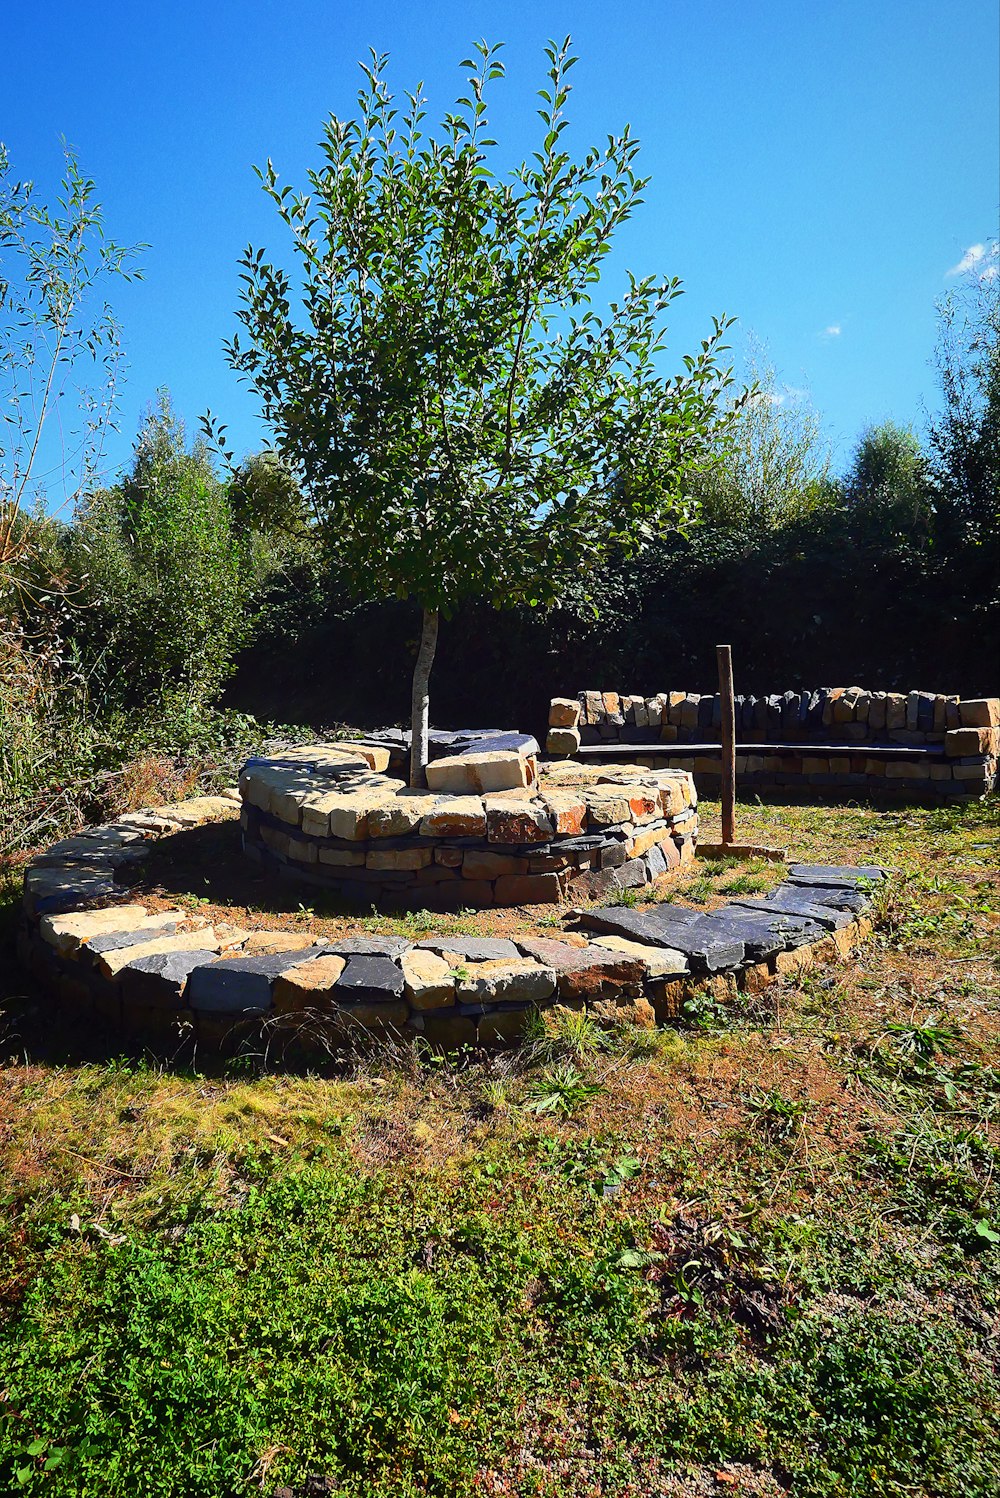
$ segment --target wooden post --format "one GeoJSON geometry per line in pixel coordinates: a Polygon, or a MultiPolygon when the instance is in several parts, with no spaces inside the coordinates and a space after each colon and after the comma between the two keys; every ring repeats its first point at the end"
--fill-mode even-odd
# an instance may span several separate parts
{"type": "Polygon", "coordinates": [[[723,846],[735,843],[735,706],[731,648],[728,644],[716,646],[721,704],[721,817],[723,846]]]}

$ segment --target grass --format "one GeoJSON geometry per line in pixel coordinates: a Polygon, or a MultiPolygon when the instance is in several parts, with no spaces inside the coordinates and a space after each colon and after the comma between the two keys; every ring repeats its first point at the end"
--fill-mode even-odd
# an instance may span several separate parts
{"type": "MultiPolygon", "coordinates": [[[[579,1013],[549,1018],[518,1053],[437,1061],[403,1047],[325,1074],[204,1076],[105,1052],[51,1032],[12,966],[6,967],[0,1077],[0,1492],[52,1495],[238,1495],[325,1491],[343,1498],[557,1495],[688,1498],[717,1493],[963,1498],[993,1495],[1000,1452],[996,1360],[1000,1319],[1000,1191],[996,1185],[1000,986],[1000,819],[996,805],[949,810],[759,805],[740,809],[741,837],[786,844],[802,859],[882,863],[897,871],[874,938],[851,962],[816,969],[756,996],[700,995],[670,1031],[604,1030],[579,1013]]],[[[669,893],[703,908],[779,879],[782,870],[722,860],[698,867],[669,893]]],[[[707,837],[718,807],[700,808],[707,837]]]]}

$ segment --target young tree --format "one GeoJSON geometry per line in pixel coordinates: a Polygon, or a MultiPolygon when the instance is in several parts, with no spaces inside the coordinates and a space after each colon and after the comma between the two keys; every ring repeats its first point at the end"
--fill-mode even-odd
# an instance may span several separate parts
{"type": "Polygon", "coordinates": [[[411,782],[423,784],[427,757],[428,683],[440,623],[464,597],[481,596],[497,606],[553,604],[571,575],[592,575],[612,550],[629,552],[676,520],[686,503],[688,477],[706,458],[728,372],[720,369],[724,318],[674,379],[659,375],[663,310],[681,292],[679,281],[629,277],[624,295],[601,317],[589,304],[613,236],[639,204],[646,182],[635,173],[637,145],[628,130],[574,162],[565,146],[568,75],[575,61],[567,43],[548,46],[548,83],[540,92],[543,136],[533,158],[504,177],[493,164],[485,92],[503,73],[497,49],[481,44],[464,63],[468,87],[433,138],[422,133],[425,112],[418,88],[400,114],[384,81],[386,58],[372,55],[355,120],[329,119],[322,144],[323,160],[303,194],[281,185],[271,162],[259,175],[292,237],[301,275],[300,306],[293,311],[291,276],[251,247],[243,259],[241,320],[249,337],[227,346],[231,363],[255,388],[282,455],[305,487],[328,541],[366,594],[414,598],[422,610],[422,631],[413,679],[411,782]]]}

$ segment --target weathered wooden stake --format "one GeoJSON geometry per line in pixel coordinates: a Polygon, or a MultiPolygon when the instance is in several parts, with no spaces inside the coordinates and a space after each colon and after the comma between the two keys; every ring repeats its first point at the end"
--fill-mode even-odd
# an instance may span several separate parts
{"type": "Polygon", "coordinates": [[[735,840],[735,785],[736,773],[735,706],[731,646],[727,644],[716,646],[721,704],[721,817],[723,845],[733,844],[735,840]]]}

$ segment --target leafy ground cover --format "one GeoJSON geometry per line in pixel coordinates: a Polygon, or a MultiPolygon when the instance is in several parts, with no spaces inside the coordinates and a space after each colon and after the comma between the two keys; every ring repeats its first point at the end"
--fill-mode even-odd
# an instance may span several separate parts
{"type": "MultiPolygon", "coordinates": [[[[249,1061],[221,1076],[174,1069],[54,1030],[11,963],[6,966],[0,1094],[0,1490],[28,1494],[182,1494],[489,1495],[922,1495],[952,1498],[996,1493],[1000,1308],[1000,1194],[995,1183],[1000,987],[1000,817],[997,805],[942,810],[758,805],[741,809],[741,836],[789,847],[797,857],[885,863],[897,873],[877,932],[857,957],[728,1004],[706,995],[670,1031],[601,1031],[577,1014],[541,1028],[523,1049],[488,1059],[396,1049],[316,1075],[258,1075],[249,1061]]],[[[768,883],[778,868],[702,862],[671,897],[705,905],[768,883]]],[[[702,806],[703,833],[710,836],[718,808],[702,806]]],[[[17,893],[8,882],[8,930],[17,893]]],[[[287,921],[314,919],[292,905],[287,921]]]]}

